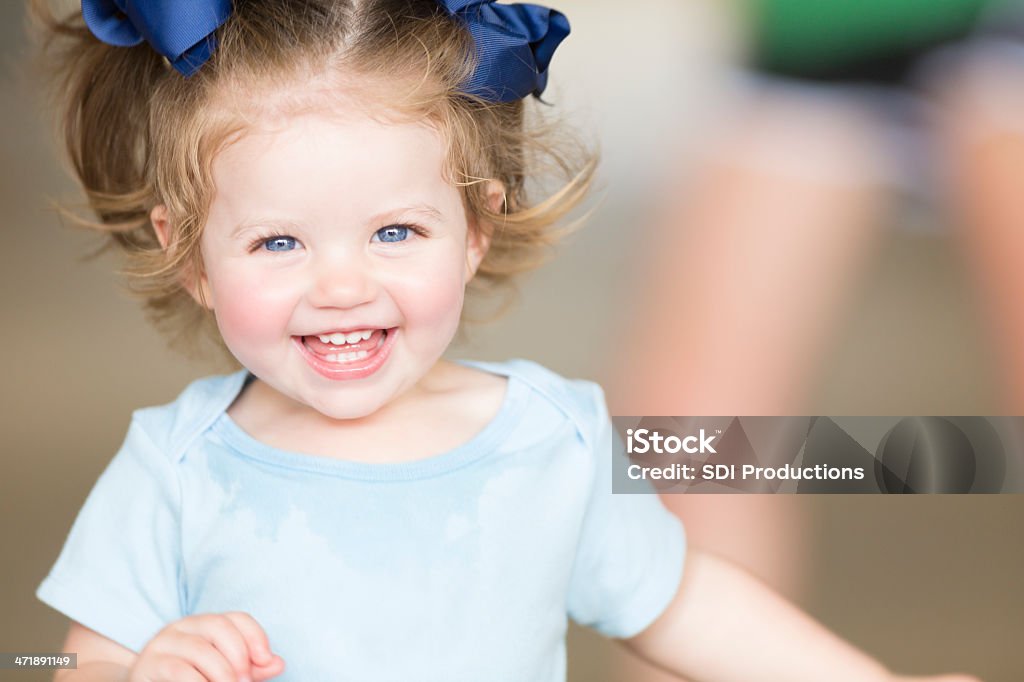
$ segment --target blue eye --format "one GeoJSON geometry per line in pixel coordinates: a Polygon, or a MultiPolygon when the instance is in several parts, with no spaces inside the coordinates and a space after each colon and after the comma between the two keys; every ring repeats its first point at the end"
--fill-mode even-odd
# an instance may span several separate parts
{"type": "Polygon", "coordinates": [[[388,243],[401,242],[407,240],[410,227],[399,225],[393,225],[379,229],[374,235],[372,241],[376,241],[388,243]]]}
{"type": "Polygon", "coordinates": [[[276,252],[282,252],[294,250],[298,244],[295,238],[288,236],[277,236],[263,240],[263,246],[267,251],[276,252]]]}

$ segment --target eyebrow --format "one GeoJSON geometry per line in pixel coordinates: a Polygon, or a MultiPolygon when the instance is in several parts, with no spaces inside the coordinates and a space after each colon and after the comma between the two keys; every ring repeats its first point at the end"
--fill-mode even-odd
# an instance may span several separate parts
{"type": "Polygon", "coordinates": [[[268,229],[283,232],[290,232],[298,229],[298,224],[292,221],[277,219],[260,219],[249,219],[237,224],[230,234],[229,238],[234,239],[249,230],[262,229],[268,229]]]}
{"type": "MultiPolygon", "coordinates": [[[[409,214],[420,214],[440,222],[444,219],[443,213],[438,209],[428,204],[420,204],[392,209],[375,214],[368,221],[371,225],[384,224],[397,220],[409,214]]],[[[235,239],[247,231],[258,229],[265,229],[283,232],[291,232],[299,229],[300,225],[293,221],[278,219],[264,219],[256,218],[246,220],[236,225],[230,234],[230,239],[235,239]]]]}
{"type": "Polygon", "coordinates": [[[408,214],[422,214],[438,221],[442,221],[444,217],[440,210],[428,204],[419,204],[386,211],[376,215],[371,218],[372,223],[386,222],[390,219],[407,215],[408,214]]]}

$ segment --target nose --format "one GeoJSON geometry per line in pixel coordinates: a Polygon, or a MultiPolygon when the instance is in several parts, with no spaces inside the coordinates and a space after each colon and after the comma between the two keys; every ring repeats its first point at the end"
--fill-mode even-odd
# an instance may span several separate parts
{"type": "Polygon", "coordinates": [[[308,290],[307,298],[313,307],[349,309],[372,302],[376,298],[379,287],[371,265],[360,253],[325,253],[314,262],[311,285],[308,290]]]}

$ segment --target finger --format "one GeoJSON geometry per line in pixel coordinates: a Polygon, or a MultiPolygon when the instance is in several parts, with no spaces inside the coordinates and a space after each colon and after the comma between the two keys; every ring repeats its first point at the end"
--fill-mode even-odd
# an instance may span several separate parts
{"type": "Polygon", "coordinates": [[[190,663],[186,660],[173,655],[157,655],[146,661],[140,661],[141,665],[137,669],[133,669],[129,679],[133,682],[140,680],[147,682],[207,682],[206,678],[190,663]]]}
{"type": "Polygon", "coordinates": [[[202,674],[204,679],[210,682],[236,682],[240,679],[247,679],[249,670],[247,666],[244,673],[238,674],[231,664],[214,644],[201,635],[186,634],[181,636],[188,639],[182,642],[185,646],[185,651],[181,658],[188,662],[202,674]]]}
{"type": "Polygon", "coordinates": [[[254,663],[266,666],[274,657],[266,633],[260,624],[249,614],[242,612],[228,612],[223,615],[232,622],[243,635],[248,646],[249,655],[254,663]]]}
{"type": "Polygon", "coordinates": [[[179,630],[192,636],[198,636],[212,644],[229,664],[237,678],[242,679],[248,678],[250,674],[250,654],[249,647],[242,632],[236,627],[235,622],[221,614],[205,614],[181,620],[179,630]]]}
{"type": "Polygon", "coordinates": [[[275,655],[272,659],[271,663],[265,666],[254,665],[252,670],[253,674],[253,682],[262,682],[273,678],[281,674],[285,667],[285,662],[281,657],[275,655]]]}

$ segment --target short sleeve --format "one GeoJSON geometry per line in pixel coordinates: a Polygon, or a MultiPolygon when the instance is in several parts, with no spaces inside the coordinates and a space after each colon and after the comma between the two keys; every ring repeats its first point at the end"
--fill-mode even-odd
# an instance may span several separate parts
{"type": "Polygon", "coordinates": [[[685,549],[685,537],[682,525],[662,504],[657,494],[612,494],[612,457],[625,457],[621,439],[614,432],[601,396],[598,435],[593,445],[595,472],[570,584],[568,602],[568,614],[578,623],[591,627],[609,637],[628,638],[640,633],[662,613],[675,596],[681,579],[685,549]]]}
{"type": "Polygon", "coordinates": [[[182,618],[180,542],[180,487],[171,459],[158,449],[137,421],[133,421],[123,446],[100,476],[77,517],[57,561],[35,593],[39,599],[72,619],[138,653],[166,623],[182,618]]]}

